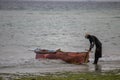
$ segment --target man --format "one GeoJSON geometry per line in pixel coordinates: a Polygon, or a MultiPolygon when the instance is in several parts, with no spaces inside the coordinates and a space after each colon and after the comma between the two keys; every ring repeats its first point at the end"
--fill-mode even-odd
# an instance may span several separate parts
{"type": "Polygon", "coordinates": [[[90,52],[91,50],[94,46],[95,45],[96,46],[95,55],[94,63],[92,64],[97,64],[100,57],[101,59],[102,55],[102,44],[98,39],[97,37],[89,34],[87,34],[86,33],[85,38],[89,39],[90,43],[90,46],[88,51],[90,52]]]}

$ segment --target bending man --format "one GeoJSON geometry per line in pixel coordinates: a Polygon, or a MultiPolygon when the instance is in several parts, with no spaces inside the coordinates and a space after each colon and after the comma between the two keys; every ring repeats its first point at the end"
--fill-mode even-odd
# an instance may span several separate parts
{"type": "Polygon", "coordinates": [[[97,37],[89,34],[87,34],[86,33],[85,38],[89,39],[90,43],[90,46],[88,51],[90,52],[91,50],[94,46],[95,45],[96,46],[95,55],[94,63],[92,64],[97,64],[100,57],[101,59],[102,55],[102,44],[98,39],[97,37]]]}

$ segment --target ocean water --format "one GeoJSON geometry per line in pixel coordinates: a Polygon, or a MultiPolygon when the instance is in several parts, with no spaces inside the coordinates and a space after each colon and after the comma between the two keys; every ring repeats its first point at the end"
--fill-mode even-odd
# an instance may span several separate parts
{"type": "MultiPolygon", "coordinates": [[[[89,71],[94,70],[95,66],[93,65],[92,64],[94,58],[94,54],[95,53],[90,53],[90,63],[83,65],[77,65],[65,63],[64,61],[58,60],[36,60],[35,57],[35,53],[29,50],[33,50],[37,48],[55,50],[59,48],[64,51],[76,51],[80,52],[84,51],[89,48],[89,41],[84,38],[86,32],[94,35],[98,37],[102,43],[103,45],[103,56],[100,60],[99,63],[99,67],[103,70],[120,69],[120,14],[120,3],[118,2],[63,2],[17,2],[3,1],[1,2],[0,3],[0,73],[15,73],[19,72],[23,73],[30,72],[38,72],[42,73],[46,72],[65,71],[89,71]]],[[[94,48],[93,51],[94,52],[94,48]]]]}

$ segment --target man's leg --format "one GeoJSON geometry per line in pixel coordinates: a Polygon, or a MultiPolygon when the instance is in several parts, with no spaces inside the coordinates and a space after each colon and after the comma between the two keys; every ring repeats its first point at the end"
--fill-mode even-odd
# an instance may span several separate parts
{"type": "Polygon", "coordinates": [[[94,63],[92,64],[97,64],[99,59],[100,58],[95,58],[94,63]]]}

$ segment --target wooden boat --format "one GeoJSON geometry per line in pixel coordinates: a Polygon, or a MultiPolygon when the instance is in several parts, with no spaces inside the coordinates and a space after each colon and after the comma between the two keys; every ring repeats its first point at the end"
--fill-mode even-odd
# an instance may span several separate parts
{"type": "Polygon", "coordinates": [[[44,58],[45,59],[60,59],[68,63],[78,64],[87,63],[88,63],[89,56],[89,52],[64,52],[59,49],[55,51],[53,50],[39,49],[38,50],[34,50],[34,51],[36,54],[36,59],[44,58]]]}

